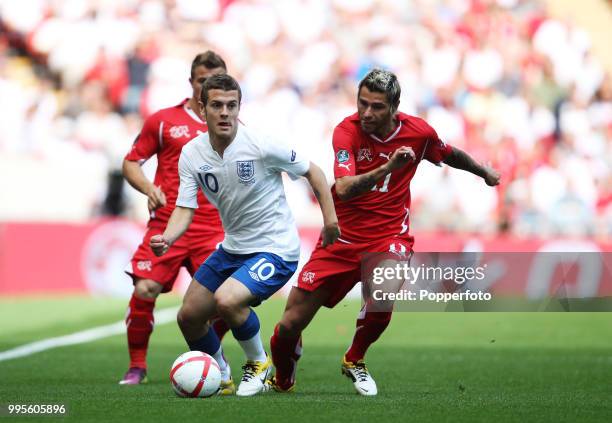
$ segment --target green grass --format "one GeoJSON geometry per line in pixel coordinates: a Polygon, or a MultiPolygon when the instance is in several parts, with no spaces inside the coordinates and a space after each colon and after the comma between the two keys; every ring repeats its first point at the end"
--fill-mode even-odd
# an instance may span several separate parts
{"type": "MultiPolygon", "coordinates": [[[[304,353],[298,372],[297,393],[286,395],[273,393],[249,398],[182,399],[174,396],[168,380],[169,365],[186,347],[175,324],[159,325],[152,336],[149,364],[150,383],[144,386],[121,387],[116,384],[128,365],[124,336],[117,336],[86,344],[55,349],[23,358],[0,362],[0,403],[65,403],[69,408],[68,420],[83,421],[199,421],[357,421],[392,421],[464,422],[547,421],[555,422],[610,421],[612,414],[612,314],[601,313],[396,313],[389,328],[368,354],[367,363],[379,386],[379,396],[367,399],[354,394],[350,382],[339,374],[339,360],[351,340],[358,302],[343,302],[334,310],[322,310],[304,334],[304,353]]],[[[121,320],[125,309],[125,301],[77,298],[51,300],[0,300],[0,351],[34,340],[60,335],[121,320]]],[[[272,300],[257,309],[262,323],[262,333],[266,347],[273,327],[280,316],[284,305],[283,300],[272,300]]],[[[239,380],[242,353],[235,341],[229,336],[224,343],[235,377],[239,380]]],[[[178,305],[177,297],[165,296],[160,306],[178,305]]],[[[15,421],[31,420],[19,416],[15,421]]],[[[12,418],[0,417],[1,422],[12,418]]]]}

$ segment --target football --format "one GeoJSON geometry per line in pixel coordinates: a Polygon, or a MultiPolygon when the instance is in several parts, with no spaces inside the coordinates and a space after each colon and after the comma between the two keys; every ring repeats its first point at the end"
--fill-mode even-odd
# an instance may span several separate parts
{"type": "Polygon", "coordinates": [[[221,374],[219,366],[213,357],[205,353],[198,351],[191,351],[180,355],[172,365],[170,373],[170,378],[172,386],[176,394],[181,397],[209,397],[216,394],[220,386],[221,378],[221,374]]]}

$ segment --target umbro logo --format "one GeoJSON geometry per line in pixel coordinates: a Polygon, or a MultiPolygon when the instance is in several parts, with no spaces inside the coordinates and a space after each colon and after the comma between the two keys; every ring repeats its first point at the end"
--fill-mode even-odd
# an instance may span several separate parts
{"type": "Polygon", "coordinates": [[[258,275],[254,272],[249,270],[249,274],[255,281],[260,282],[260,279],[258,275]]]}

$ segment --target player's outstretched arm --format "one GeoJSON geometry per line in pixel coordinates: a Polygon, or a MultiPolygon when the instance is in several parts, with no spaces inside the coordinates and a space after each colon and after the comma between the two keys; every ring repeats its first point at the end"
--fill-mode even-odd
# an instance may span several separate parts
{"type": "Polygon", "coordinates": [[[364,174],[349,176],[345,176],[337,179],[335,184],[336,188],[336,192],[341,201],[345,201],[364,194],[370,192],[374,186],[391,172],[404,166],[410,162],[416,159],[414,151],[410,147],[402,146],[394,151],[388,162],[371,171],[364,174]]]}
{"type": "Polygon", "coordinates": [[[448,165],[455,168],[467,171],[483,178],[486,184],[490,186],[498,185],[500,180],[500,175],[498,171],[488,165],[478,163],[467,153],[455,147],[452,147],[452,153],[443,161],[448,165]]]}
{"type": "Polygon", "coordinates": [[[324,247],[334,243],[340,235],[340,231],[333,201],[324,173],[318,166],[311,162],[309,170],[304,176],[308,181],[311,186],[316,197],[320,205],[323,217],[324,224],[322,232],[322,246],[324,247]]]}
{"type": "Polygon", "coordinates": [[[148,207],[150,211],[152,211],[158,208],[166,205],[166,198],[161,188],[156,186],[148,180],[141,168],[140,164],[136,161],[124,160],[122,168],[124,177],[131,186],[148,197],[148,207]]]}
{"type": "Polygon", "coordinates": [[[156,256],[160,256],[166,253],[171,245],[187,230],[193,218],[194,213],[194,209],[178,206],[176,206],[170,218],[163,235],[155,235],[150,238],[150,246],[156,256]]]}

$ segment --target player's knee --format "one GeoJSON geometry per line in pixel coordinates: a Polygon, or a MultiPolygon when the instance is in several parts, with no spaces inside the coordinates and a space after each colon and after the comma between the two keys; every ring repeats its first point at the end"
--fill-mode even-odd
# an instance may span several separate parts
{"type": "Polygon", "coordinates": [[[151,299],[155,299],[160,294],[162,289],[162,285],[158,283],[151,280],[139,279],[136,283],[134,289],[135,294],[141,298],[151,299]]]}
{"type": "Polygon", "coordinates": [[[239,309],[239,305],[232,296],[226,295],[221,295],[215,294],[215,300],[217,308],[217,311],[222,318],[227,319],[234,315],[239,309]]]}
{"type": "Polygon", "coordinates": [[[289,337],[293,338],[298,337],[302,334],[301,333],[305,328],[307,324],[305,320],[301,318],[300,314],[293,311],[292,309],[286,310],[279,324],[279,334],[284,337],[289,337]]]}
{"type": "Polygon", "coordinates": [[[183,305],[177,314],[177,322],[180,328],[184,330],[184,329],[188,329],[196,325],[198,325],[198,321],[197,314],[192,311],[189,307],[184,307],[183,305]]]}

